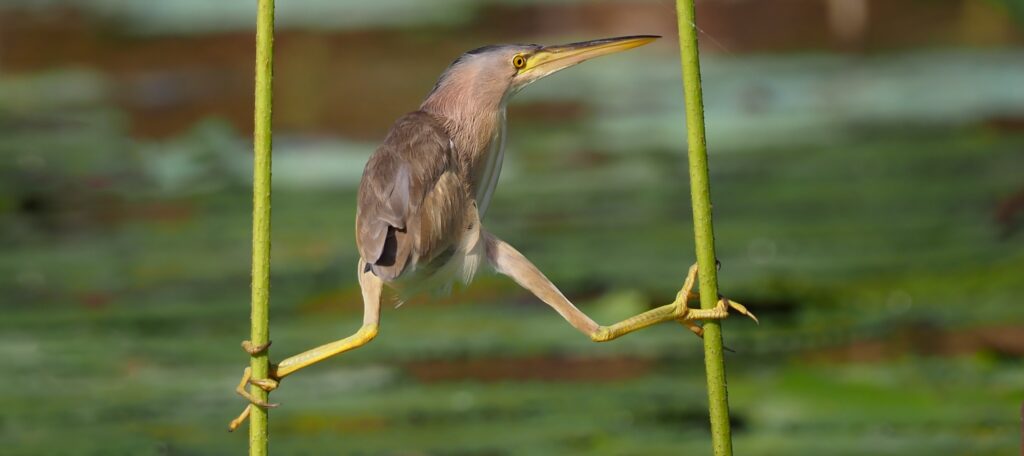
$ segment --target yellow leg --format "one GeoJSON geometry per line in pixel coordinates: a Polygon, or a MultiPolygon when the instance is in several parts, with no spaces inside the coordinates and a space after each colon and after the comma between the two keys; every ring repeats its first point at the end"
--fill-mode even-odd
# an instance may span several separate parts
{"type": "Polygon", "coordinates": [[[371,341],[378,334],[378,327],[376,323],[363,325],[356,333],[344,339],[323,345],[294,356],[287,358],[272,368],[272,375],[279,379],[294,373],[299,370],[340,354],[362,346],[371,341]]]}
{"type": "MultiPolygon", "coordinates": [[[[365,345],[373,339],[378,333],[380,297],[383,284],[381,280],[370,272],[363,270],[361,260],[358,272],[364,303],[364,313],[363,324],[357,332],[349,337],[314,348],[271,365],[269,379],[251,379],[251,369],[245,368],[242,379],[235,391],[250,402],[238,417],[230,422],[229,430],[235,430],[249,417],[251,406],[274,407],[278,405],[257,400],[245,390],[246,385],[251,384],[269,392],[277,388],[281,379],[302,369],[332,357],[365,345]]],[[[262,346],[253,346],[248,340],[241,344],[247,353],[253,354],[263,352],[270,344],[262,346]]]]}

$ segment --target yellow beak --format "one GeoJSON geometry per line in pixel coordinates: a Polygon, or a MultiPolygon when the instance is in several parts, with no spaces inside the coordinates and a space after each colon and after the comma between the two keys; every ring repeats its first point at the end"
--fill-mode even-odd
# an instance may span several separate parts
{"type": "Polygon", "coordinates": [[[558,71],[596,57],[632,49],[652,42],[661,37],[652,35],[640,35],[602,39],[554,46],[547,46],[527,57],[526,65],[519,71],[519,76],[527,82],[531,82],[558,71]]]}

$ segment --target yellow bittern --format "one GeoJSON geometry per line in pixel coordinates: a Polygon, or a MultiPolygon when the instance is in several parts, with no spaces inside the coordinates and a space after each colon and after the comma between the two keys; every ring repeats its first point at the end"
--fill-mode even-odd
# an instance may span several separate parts
{"type": "MultiPolygon", "coordinates": [[[[449,286],[456,280],[468,283],[484,261],[498,272],[508,276],[557,311],[570,325],[599,343],[663,321],[678,321],[700,336],[703,330],[693,321],[725,318],[730,308],[754,318],[742,305],[723,298],[714,309],[689,309],[686,304],[699,296],[692,291],[698,269],[692,266],[675,301],[610,326],[600,326],[570,302],[542,272],[514,248],[483,228],[481,223],[493,195],[502,166],[505,142],[506,104],[511,97],[532,82],[592,58],[634,48],[654,41],[658,36],[628,36],[554,46],[524,45],[496,45],[483,47],[463,54],[448,67],[418,110],[400,117],[367,163],[359,187],[355,234],[360,255],[357,271],[364,304],[363,327],[349,337],[317,347],[272,365],[269,379],[252,379],[247,368],[236,392],[252,402],[232,424],[232,430],[246,418],[252,406],[274,407],[249,395],[244,387],[251,383],[267,391],[277,388],[279,380],[301,369],[367,343],[377,335],[382,287],[386,283],[404,297],[426,289],[449,286]]],[[[245,341],[242,348],[253,355],[267,349],[245,341]]]]}

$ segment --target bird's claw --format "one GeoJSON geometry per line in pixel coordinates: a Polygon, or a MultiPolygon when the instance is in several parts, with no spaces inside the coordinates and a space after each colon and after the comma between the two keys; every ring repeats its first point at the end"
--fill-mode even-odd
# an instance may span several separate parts
{"type": "MultiPolygon", "coordinates": [[[[760,324],[757,317],[741,304],[724,298],[719,301],[718,307],[722,305],[722,301],[728,301],[730,307],[735,308],[736,312],[754,319],[754,323],[760,324]]],[[[680,318],[675,321],[684,326],[699,338],[703,339],[703,327],[695,323],[691,320],[680,318]]],[[[721,347],[730,353],[735,353],[737,351],[725,345],[721,347]]],[[[728,310],[726,309],[722,311],[728,316],[728,310]]]]}
{"type": "Polygon", "coordinates": [[[248,381],[249,384],[254,385],[267,392],[270,392],[278,388],[279,384],[277,380],[269,378],[263,379],[254,379],[250,378],[248,381]]]}
{"type": "Polygon", "coordinates": [[[256,406],[264,408],[272,408],[280,406],[276,403],[270,403],[252,395],[246,388],[247,385],[253,385],[267,392],[277,389],[279,385],[279,380],[274,378],[256,379],[252,378],[252,371],[250,367],[246,367],[241,380],[235,390],[236,393],[250,402],[241,413],[238,417],[231,421],[229,425],[229,431],[233,431],[239,427],[250,415],[252,406],[256,406]]]}
{"type": "Polygon", "coordinates": [[[250,367],[246,367],[243,373],[243,377],[236,389],[236,393],[245,398],[251,403],[264,407],[276,407],[280,404],[269,403],[253,396],[244,388],[248,385],[252,385],[256,386],[264,391],[269,392],[275,389],[279,386],[279,382],[273,378],[259,379],[252,378],[252,371],[250,367]]]}
{"type": "MultiPolygon", "coordinates": [[[[739,313],[748,317],[753,320],[755,324],[759,325],[759,321],[757,317],[744,306],[743,305],[723,297],[720,300],[718,305],[722,307],[723,301],[727,302],[728,308],[731,308],[739,313]]],[[[727,308],[725,312],[728,312],[727,308]]]]}
{"type": "Polygon", "coordinates": [[[701,326],[693,322],[693,321],[677,319],[676,321],[688,329],[692,332],[699,338],[703,339],[704,330],[701,326]]]}
{"type": "Polygon", "coordinates": [[[269,341],[264,344],[258,345],[253,344],[250,340],[243,340],[241,344],[242,349],[249,354],[255,356],[264,353],[271,345],[273,341],[269,341]]]}
{"type": "MultiPolygon", "coordinates": [[[[717,305],[711,309],[694,309],[687,306],[688,300],[700,300],[700,294],[692,291],[697,281],[698,267],[695,263],[689,270],[683,286],[678,293],[675,303],[677,307],[676,312],[676,320],[688,328],[699,337],[703,337],[703,329],[692,321],[697,320],[723,319],[728,317],[730,309],[750,318],[759,324],[757,317],[744,306],[727,298],[720,296],[717,305]]],[[[716,268],[720,268],[720,263],[716,261],[716,268]]]]}
{"type": "Polygon", "coordinates": [[[701,336],[703,331],[698,331],[694,327],[691,322],[695,320],[720,320],[728,317],[731,309],[752,319],[755,323],[759,324],[758,318],[743,305],[724,297],[720,297],[719,301],[715,307],[710,309],[692,308],[687,307],[684,301],[678,304],[681,306],[677,312],[676,320],[685,325],[699,336],[701,336]]]}

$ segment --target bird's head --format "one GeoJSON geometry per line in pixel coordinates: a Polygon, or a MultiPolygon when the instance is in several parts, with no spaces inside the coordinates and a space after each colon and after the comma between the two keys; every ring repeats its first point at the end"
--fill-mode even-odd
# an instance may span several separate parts
{"type": "Polygon", "coordinates": [[[495,45],[482,47],[465,53],[452,63],[439,80],[427,101],[436,96],[450,100],[466,101],[464,97],[470,97],[501,101],[514,94],[531,83],[564,69],[596,57],[623,51],[647,44],[661,37],[650,35],[640,35],[602,39],[554,46],[526,45],[495,45]]]}

